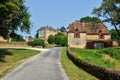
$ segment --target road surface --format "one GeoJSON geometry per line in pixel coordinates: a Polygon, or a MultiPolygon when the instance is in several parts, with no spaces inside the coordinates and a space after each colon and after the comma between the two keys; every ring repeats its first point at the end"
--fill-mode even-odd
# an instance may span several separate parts
{"type": "Polygon", "coordinates": [[[50,49],[46,51],[44,51],[28,60],[21,65],[10,73],[3,78],[2,80],[69,80],[65,73],[60,64],[60,47],[56,47],[51,49],[50,49]]]}

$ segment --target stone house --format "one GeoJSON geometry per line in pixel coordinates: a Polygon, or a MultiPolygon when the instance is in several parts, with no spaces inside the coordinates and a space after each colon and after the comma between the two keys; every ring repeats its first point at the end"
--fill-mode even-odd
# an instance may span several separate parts
{"type": "Polygon", "coordinates": [[[99,48],[112,46],[111,37],[109,30],[106,28],[104,24],[100,23],[93,23],[95,24],[91,23],[81,23],[78,21],[73,22],[71,25],[70,23],[67,29],[68,39],[68,44],[70,47],[83,48],[87,48],[91,49],[95,48],[99,48]]]}
{"type": "Polygon", "coordinates": [[[40,27],[42,28],[38,29],[38,38],[41,38],[48,39],[49,35],[54,35],[58,33],[59,32],[58,28],[57,30],[52,28],[51,26],[43,26],[45,27],[40,27]]]}

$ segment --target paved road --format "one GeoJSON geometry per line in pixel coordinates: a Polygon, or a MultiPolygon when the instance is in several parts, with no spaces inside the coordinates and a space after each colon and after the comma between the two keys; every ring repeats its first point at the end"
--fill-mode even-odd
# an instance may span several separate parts
{"type": "Polygon", "coordinates": [[[16,69],[14,70],[2,79],[3,80],[69,80],[65,73],[64,74],[64,70],[62,69],[59,60],[60,62],[60,48],[58,47],[56,47],[49,50],[45,51],[44,51],[41,53],[33,57],[21,65],[16,69]]]}

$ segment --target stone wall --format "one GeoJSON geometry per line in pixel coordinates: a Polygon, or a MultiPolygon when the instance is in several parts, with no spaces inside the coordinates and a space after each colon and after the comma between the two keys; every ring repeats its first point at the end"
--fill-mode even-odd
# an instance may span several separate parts
{"type": "Polygon", "coordinates": [[[16,48],[14,47],[22,48],[31,47],[29,46],[28,46],[26,42],[0,42],[0,48],[16,48]]]}
{"type": "Polygon", "coordinates": [[[74,38],[74,33],[68,33],[68,45],[71,47],[81,48],[85,48],[86,46],[86,33],[80,33],[80,38],[74,38]]]}
{"type": "Polygon", "coordinates": [[[69,47],[67,53],[67,54],[70,59],[80,68],[81,68],[92,75],[100,79],[101,80],[120,80],[120,71],[118,71],[107,69],[103,67],[93,64],[89,62],[84,61],[77,58],[76,57],[76,56],[71,53],[69,47]]]}

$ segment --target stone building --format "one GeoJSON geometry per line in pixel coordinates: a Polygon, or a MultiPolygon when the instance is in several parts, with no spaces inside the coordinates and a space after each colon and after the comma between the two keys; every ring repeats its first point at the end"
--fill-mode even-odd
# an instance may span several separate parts
{"type": "Polygon", "coordinates": [[[55,29],[54,29],[50,26],[43,26],[45,27],[40,27],[42,28],[38,29],[38,38],[43,38],[48,39],[49,35],[54,35],[58,33],[60,31],[55,29]]]}
{"type": "Polygon", "coordinates": [[[69,30],[67,30],[68,32],[68,44],[70,47],[85,48],[91,48],[91,49],[95,48],[99,48],[112,46],[111,40],[111,36],[109,31],[105,26],[104,24],[100,23],[93,23],[95,24],[91,23],[81,23],[77,21],[73,22],[71,25],[70,23],[67,29],[69,30]]]}

